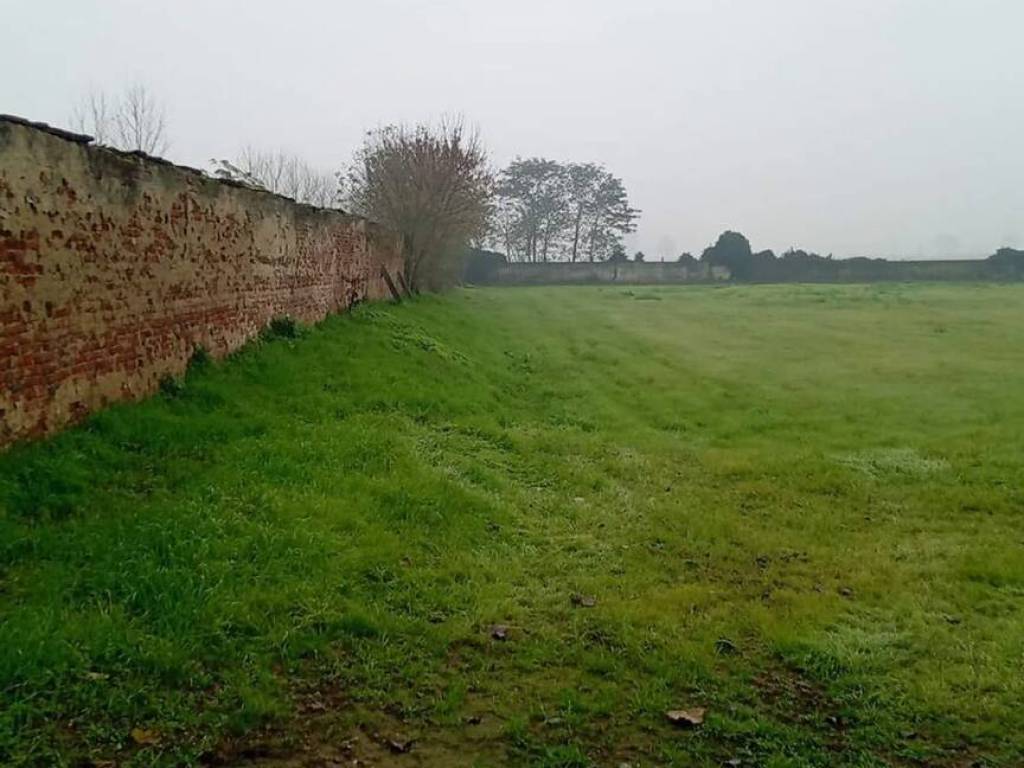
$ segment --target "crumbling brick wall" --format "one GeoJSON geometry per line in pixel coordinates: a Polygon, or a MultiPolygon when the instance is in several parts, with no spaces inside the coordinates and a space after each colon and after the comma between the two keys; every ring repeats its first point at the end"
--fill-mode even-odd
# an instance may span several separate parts
{"type": "Polygon", "coordinates": [[[82,137],[0,116],[0,445],[59,428],[112,401],[139,397],[155,391],[162,376],[182,374],[197,345],[220,357],[249,341],[275,317],[286,315],[310,324],[362,300],[388,296],[381,268],[396,276],[401,264],[398,238],[372,223],[343,213],[299,205],[283,197],[213,180],[197,171],[152,158],[93,146],[82,137]]]}

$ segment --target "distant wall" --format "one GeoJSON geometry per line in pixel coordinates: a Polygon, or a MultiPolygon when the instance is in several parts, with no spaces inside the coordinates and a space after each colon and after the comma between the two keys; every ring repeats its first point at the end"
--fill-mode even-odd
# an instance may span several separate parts
{"type": "Polygon", "coordinates": [[[726,280],[729,276],[728,270],[722,267],[710,267],[706,264],[690,265],[668,262],[546,262],[542,263],[510,263],[498,266],[492,270],[486,279],[487,283],[525,285],[548,284],[591,284],[600,283],[633,284],[688,283],[726,280]]]}
{"type": "Polygon", "coordinates": [[[135,398],[155,391],[162,376],[182,374],[197,345],[220,357],[252,339],[274,317],[287,315],[311,324],[358,301],[388,296],[382,266],[397,276],[401,263],[398,239],[374,224],[342,213],[300,205],[282,197],[212,180],[199,172],[155,159],[88,145],[87,139],[0,115],[0,445],[25,436],[48,433],[112,401],[135,398]]]}
{"type": "Polygon", "coordinates": [[[985,259],[965,260],[936,260],[902,261],[875,259],[854,258],[828,260],[812,265],[804,264],[793,266],[787,264],[785,259],[778,260],[767,270],[755,270],[748,278],[749,282],[777,283],[782,282],[799,282],[818,283],[822,282],[847,283],[882,282],[1012,280],[1015,275],[985,259]]]}
{"type": "Polygon", "coordinates": [[[753,269],[751,273],[737,278],[730,273],[727,267],[699,262],[690,264],[670,262],[601,262],[493,263],[476,275],[472,282],[511,285],[577,284],[666,284],[716,282],[734,279],[740,282],[765,283],[854,283],[896,281],[972,281],[1021,279],[1022,273],[987,260],[909,261],[889,261],[878,259],[821,260],[820,264],[790,264],[780,259],[753,269]]]}

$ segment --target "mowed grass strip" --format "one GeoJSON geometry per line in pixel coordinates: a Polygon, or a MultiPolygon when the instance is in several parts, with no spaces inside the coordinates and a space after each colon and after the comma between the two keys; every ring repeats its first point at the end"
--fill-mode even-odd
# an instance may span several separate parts
{"type": "Polygon", "coordinates": [[[441,765],[765,765],[769,766],[1016,765],[1024,751],[1024,285],[887,285],[622,288],[467,289],[398,306],[369,305],[291,338],[267,339],[222,362],[197,364],[184,383],[144,403],[113,407],[55,439],[16,447],[0,457],[0,763],[7,765],[176,765],[232,757],[226,747],[273,735],[298,753],[325,727],[333,739],[397,728],[417,740],[404,759],[441,765]],[[666,722],[665,711],[705,707],[704,724],[685,730],[666,722]]]}

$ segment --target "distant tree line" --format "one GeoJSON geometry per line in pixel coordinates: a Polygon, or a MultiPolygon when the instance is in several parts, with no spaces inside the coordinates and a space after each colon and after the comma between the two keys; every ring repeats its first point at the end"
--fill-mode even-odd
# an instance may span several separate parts
{"type": "MultiPolygon", "coordinates": [[[[678,257],[677,262],[697,270],[704,266],[720,267],[727,270],[731,279],[738,282],[805,282],[906,280],[925,279],[973,279],[1024,280],[1024,250],[1003,247],[986,259],[969,262],[965,271],[963,262],[954,262],[954,273],[944,272],[941,261],[929,262],[905,262],[874,258],[836,259],[800,249],[789,249],[779,257],[771,250],[753,251],[747,238],[738,232],[726,231],[697,257],[685,252],[678,257]]],[[[499,270],[510,262],[504,254],[492,250],[470,249],[466,260],[465,281],[472,283],[485,283],[491,281],[499,270]]],[[[607,261],[643,263],[646,258],[642,251],[637,251],[631,260],[620,243],[610,253],[607,261]]]]}
{"type": "Polygon", "coordinates": [[[999,270],[1020,278],[1024,278],[1024,250],[1003,247],[999,249],[986,260],[999,270]]]}
{"type": "MultiPolygon", "coordinates": [[[[842,271],[846,275],[856,275],[866,280],[883,279],[891,272],[891,268],[900,263],[878,258],[864,258],[834,259],[831,254],[824,256],[799,249],[790,249],[778,256],[771,250],[753,251],[748,239],[738,232],[726,231],[710,246],[703,251],[699,260],[686,252],[679,257],[679,262],[696,264],[702,262],[727,268],[733,280],[748,282],[790,282],[827,280],[842,271]]],[[[1002,247],[985,261],[987,270],[995,277],[1015,278],[1024,277],[1024,251],[1002,247]]]]}

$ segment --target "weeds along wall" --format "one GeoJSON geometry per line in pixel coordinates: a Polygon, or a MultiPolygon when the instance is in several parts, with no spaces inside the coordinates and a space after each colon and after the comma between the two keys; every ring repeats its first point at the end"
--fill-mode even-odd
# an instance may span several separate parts
{"type": "Polygon", "coordinates": [[[208,178],[200,172],[134,153],[123,153],[89,144],[87,138],[0,115],[0,446],[23,437],[49,433],[112,401],[136,398],[156,391],[163,376],[181,374],[198,346],[219,357],[239,348],[279,315],[311,324],[360,301],[389,295],[382,266],[394,277],[401,269],[400,240],[375,224],[340,212],[300,205],[285,198],[208,178]]]}

